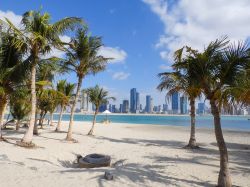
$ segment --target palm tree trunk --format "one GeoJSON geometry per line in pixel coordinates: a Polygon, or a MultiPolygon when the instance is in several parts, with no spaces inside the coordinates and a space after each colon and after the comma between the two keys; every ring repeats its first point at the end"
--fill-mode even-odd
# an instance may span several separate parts
{"type": "Polygon", "coordinates": [[[16,130],[17,132],[20,128],[20,120],[17,120],[16,125],[16,130]]]}
{"type": "Polygon", "coordinates": [[[94,115],[92,126],[89,132],[88,131],[88,135],[93,135],[93,132],[96,121],[96,117],[98,112],[98,108],[100,107],[97,107],[97,108],[94,115]]]}
{"type": "Polygon", "coordinates": [[[2,137],[2,128],[4,120],[5,109],[6,109],[7,104],[7,100],[5,98],[1,98],[0,101],[0,142],[3,138],[2,137]]]}
{"type": "Polygon", "coordinates": [[[229,170],[228,155],[227,148],[224,140],[223,133],[221,127],[221,121],[220,116],[219,109],[214,100],[210,100],[211,109],[214,119],[215,134],[220,154],[220,170],[218,180],[218,187],[230,187],[232,186],[230,174],[229,170]]]}
{"type": "Polygon", "coordinates": [[[71,141],[73,140],[72,137],[72,129],[74,117],[74,115],[76,104],[78,100],[79,96],[82,83],[82,79],[84,78],[80,77],[79,76],[78,81],[76,95],[72,105],[71,112],[70,121],[67,135],[66,139],[67,141],[71,141]]]}
{"type": "Polygon", "coordinates": [[[38,125],[41,126],[42,126],[43,120],[44,111],[43,110],[40,112],[40,116],[38,125]]]}
{"type": "Polygon", "coordinates": [[[50,112],[50,121],[49,125],[52,126],[53,126],[53,112],[50,112]]]}
{"type": "Polygon", "coordinates": [[[34,124],[33,135],[38,135],[38,127],[37,120],[38,110],[36,110],[35,120],[34,124]]]}
{"type": "Polygon", "coordinates": [[[61,109],[58,122],[57,126],[55,131],[59,132],[61,129],[61,122],[63,114],[64,108],[64,104],[63,106],[62,104],[61,109]]]}
{"type": "Polygon", "coordinates": [[[34,125],[35,121],[36,113],[36,65],[37,64],[33,63],[31,71],[31,113],[30,118],[29,127],[22,140],[22,142],[30,144],[32,142],[33,134],[34,125]]]}
{"type": "Polygon", "coordinates": [[[195,100],[194,98],[190,98],[190,110],[191,108],[190,112],[191,122],[191,126],[190,137],[188,145],[186,147],[194,149],[192,148],[198,148],[197,143],[196,145],[195,129],[195,120],[196,122],[195,115],[195,100]]]}

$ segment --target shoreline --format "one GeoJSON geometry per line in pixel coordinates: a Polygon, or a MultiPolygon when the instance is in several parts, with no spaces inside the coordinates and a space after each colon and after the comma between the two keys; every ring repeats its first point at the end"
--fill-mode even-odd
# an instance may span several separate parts
{"type": "MultiPolygon", "coordinates": [[[[111,113],[107,115],[109,116],[113,116],[111,115],[116,116],[169,116],[180,117],[184,116],[187,117],[191,115],[187,114],[148,114],[138,113],[140,114],[132,113],[111,113]]],[[[250,119],[250,115],[222,115],[220,116],[231,117],[249,117],[250,119]]],[[[196,117],[212,117],[212,114],[208,114],[200,115],[196,114],[196,117]]],[[[73,115],[93,115],[93,113],[76,113],[73,115]]],[[[98,115],[102,116],[106,116],[106,114],[100,113],[97,115],[100,116],[98,115]]],[[[65,113],[62,115],[70,115],[70,113],[65,113]]],[[[58,115],[61,113],[56,113],[58,112],[54,113],[52,113],[58,115]]]]}

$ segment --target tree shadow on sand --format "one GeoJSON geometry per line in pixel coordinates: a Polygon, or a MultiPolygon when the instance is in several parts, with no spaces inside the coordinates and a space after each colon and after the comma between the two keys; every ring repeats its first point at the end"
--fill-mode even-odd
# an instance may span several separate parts
{"type": "Polygon", "coordinates": [[[185,183],[185,186],[194,186],[192,185],[200,186],[205,187],[203,186],[210,187],[215,185],[209,183],[209,181],[198,181],[200,180],[194,178],[194,180],[190,179],[186,179],[179,177],[175,177],[175,175],[174,174],[166,175],[167,174],[163,171],[166,170],[166,166],[162,165],[147,165],[131,163],[128,163],[118,168],[109,168],[111,167],[103,168],[99,168],[83,169],[85,168],[69,169],[61,171],[59,172],[64,173],[74,173],[78,172],[83,173],[85,172],[90,173],[100,173],[95,176],[88,179],[89,180],[97,180],[100,187],[106,186],[110,181],[106,181],[103,177],[105,171],[110,171],[114,176],[114,180],[117,180],[131,182],[139,186],[147,186],[148,181],[152,182],[156,185],[155,186],[159,185],[164,186],[183,186],[185,183]]]}
{"type": "Polygon", "coordinates": [[[100,140],[104,140],[109,141],[115,143],[133,144],[137,144],[145,146],[158,146],[179,148],[183,148],[187,143],[186,142],[171,140],[172,141],[162,140],[156,140],[138,139],[125,138],[119,139],[115,139],[101,136],[99,137],[92,137],[100,140]]]}

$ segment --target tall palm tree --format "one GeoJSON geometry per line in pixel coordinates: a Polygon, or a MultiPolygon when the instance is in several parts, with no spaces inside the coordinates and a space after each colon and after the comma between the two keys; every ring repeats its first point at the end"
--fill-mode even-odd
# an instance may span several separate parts
{"type": "Polygon", "coordinates": [[[59,100],[61,110],[60,113],[58,123],[55,131],[60,131],[61,129],[61,122],[63,114],[64,111],[66,106],[69,105],[70,99],[72,98],[75,87],[75,84],[67,83],[66,80],[60,80],[57,84],[57,91],[63,94],[64,95],[60,98],[60,102],[59,100]]]}
{"type": "MultiPolygon", "coordinates": [[[[31,91],[31,113],[30,118],[29,127],[27,131],[22,140],[23,144],[27,145],[31,144],[33,136],[33,131],[35,119],[36,111],[36,67],[39,61],[40,57],[50,52],[53,47],[61,47],[62,42],[58,36],[62,34],[69,29],[73,29],[77,25],[83,21],[78,18],[72,17],[63,19],[58,21],[53,24],[50,23],[51,19],[49,13],[43,13],[43,14],[39,11],[29,11],[24,13],[21,22],[23,26],[23,30],[17,29],[11,21],[6,18],[5,24],[0,25],[5,25],[7,24],[9,28],[17,38],[19,40],[12,44],[20,48],[18,49],[28,55],[27,61],[31,64],[31,68],[30,72],[31,76],[31,83],[30,87],[31,91]]],[[[1,23],[5,22],[1,20],[1,23]]]]}
{"type": "Polygon", "coordinates": [[[102,56],[98,54],[99,50],[103,46],[101,38],[96,36],[91,36],[88,34],[88,30],[85,26],[84,28],[79,28],[76,33],[76,35],[73,39],[72,37],[67,54],[68,60],[64,63],[64,67],[76,73],[78,80],[76,92],[74,100],[72,105],[69,126],[67,135],[66,140],[71,141],[73,140],[72,135],[73,118],[74,118],[75,107],[78,100],[82,84],[83,79],[88,75],[90,74],[94,74],[94,75],[99,72],[105,70],[107,62],[109,59],[102,56]]]}
{"type": "Polygon", "coordinates": [[[225,99],[224,94],[233,87],[235,82],[240,75],[245,71],[246,65],[250,63],[249,60],[249,54],[247,45],[239,42],[238,45],[233,44],[229,44],[229,40],[225,36],[225,38],[215,40],[208,45],[202,53],[193,53],[187,58],[191,59],[182,63],[176,64],[176,67],[185,71],[191,71],[194,76],[199,82],[204,94],[209,101],[211,106],[211,111],[214,118],[214,123],[215,133],[217,144],[219,149],[220,157],[220,170],[218,180],[218,186],[225,187],[231,187],[232,185],[229,169],[228,154],[227,147],[223,135],[221,124],[220,111],[222,104],[226,102],[225,99]]]}
{"type": "Polygon", "coordinates": [[[11,44],[16,41],[16,37],[12,36],[7,32],[0,32],[0,141],[2,138],[2,133],[1,128],[3,124],[5,110],[7,103],[8,100],[10,96],[14,91],[17,86],[18,85],[22,83],[25,78],[26,75],[24,66],[22,64],[22,58],[23,56],[16,47],[11,44]]]}
{"type": "Polygon", "coordinates": [[[188,97],[190,104],[191,129],[190,133],[190,137],[188,145],[184,147],[193,149],[198,148],[197,143],[196,145],[195,128],[195,99],[201,95],[201,90],[196,82],[196,80],[193,80],[193,77],[187,74],[185,75],[183,74],[179,71],[175,71],[173,72],[166,72],[158,74],[158,77],[159,75],[161,81],[157,88],[159,91],[168,90],[168,95],[172,95],[174,92],[178,92],[180,91],[184,93],[184,95],[188,96],[188,97]]]}
{"type": "Polygon", "coordinates": [[[96,121],[96,117],[98,113],[99,109],[102,104],[108,104],[108,101],[111,100],[115,100],[115,98],[113,97],[108,97],[108,91],[106,91],[102,88],[100,88],[97,84],[95,87],[87,89],[87,93],[91,103],[95,105],[95,112],[94,114],[92,126],[89,132],[88,131],[88,135],[92,135],[93,133],[94,128],[96,121]]]}

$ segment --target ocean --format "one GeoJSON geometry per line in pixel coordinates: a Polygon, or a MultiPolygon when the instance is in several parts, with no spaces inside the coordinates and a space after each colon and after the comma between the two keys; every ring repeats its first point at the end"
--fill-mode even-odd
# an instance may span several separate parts
{"type": "MultiPolygon", "coordinates": [[[[111,122],[118,123],[143,124],[154,125],[163,125],[184,126],[190,126],[190,117],[188,116],[177,116],[147,115],[108,115],[108,118],[111,122]]],[[[221,121],[223,129],[230,129],[235,130],[250,131],[250,118],[249,116],[221,116],[221,121]]],[[[211,116],[196,116],[196,123],[197,127],[213,128],[213,117],[211,116]]],[[[93,117],[93,115],[80,114],[75,114],[74,119],[76,121],[92,121],[93,117]]],[[[106,116],[104,115],[98,115],[97,118],[97,122],[100,122],[106,118],[106,116]]],[[[69,121],[70,117],[70,115],[68,114],[64,114],[62,120],[67,121],[69,121]]],[[[59,116],[58,114],[54,114],[54,120],[57,120],[59,116]]]]}

